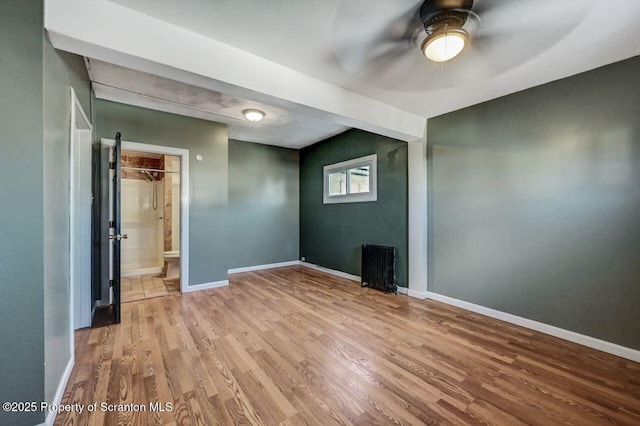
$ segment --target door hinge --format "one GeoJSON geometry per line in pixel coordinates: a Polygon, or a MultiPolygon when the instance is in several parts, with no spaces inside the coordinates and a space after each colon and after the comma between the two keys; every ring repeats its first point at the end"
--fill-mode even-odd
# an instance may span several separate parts
{"type": "Polygon", "coordinates": [[[114,162],[109,162],[109,169],[114,170],[115,170],[116,166],[116,163],[114,162]]]}
{"type": "Polygon", "coordinates": [[[114,282],[113,280],[109,280],[109,286],[110,288],[113,287],[114,282]]]}
{"type": "Polygon", "coordinates": [[[115,221],[109,221],[108,224],[109,228],[115,228],[115,221]]]}

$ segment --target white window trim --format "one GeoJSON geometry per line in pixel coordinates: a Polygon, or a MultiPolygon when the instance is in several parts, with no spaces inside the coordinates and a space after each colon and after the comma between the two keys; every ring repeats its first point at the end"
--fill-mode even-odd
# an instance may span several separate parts
{"type": "MultiPolygon", "coordinates": [[[[370,202],[377,201],[377,153],[367,156],[329,165],[323,166],[323,204],[347,203],[362,202],[370,202]],[[329,191],[328,178],[330,173],[334,173],[338,171],[345,171],[352,168],[366,165],[370,165],[370,191],[365,193],[348,194],[329,196],[329,191]]],[[[348,181],[347,186],[348,189],[348,181]]]]}

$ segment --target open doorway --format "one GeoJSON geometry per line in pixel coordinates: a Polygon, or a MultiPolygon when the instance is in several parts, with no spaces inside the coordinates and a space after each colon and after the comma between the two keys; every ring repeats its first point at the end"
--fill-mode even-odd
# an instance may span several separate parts
{"type": "MultiPolygon", "coordinates": [[[[124,141],[118,131],[115,139],[102,138],[98,149],[100,168],[96,182],[100,187],[95,218],[99,249],[95,253],[99,269],[95,283],[96,305],[92,326],[97,327],[120,322],[121,303],[123,302],[122,279],[128,279],[133,276],[154,275],[157,279],[147,287],[155,286],[158,291],[148,291],[149,295],[159,296],[170,293],[163,281],[168,275],[176,281],[171,294],[188,289],[189,277],[189,149],[124,141]],[[173,183],[166,188],[171,188],[172,205],[171,240],[166,239],[172,250],[164,250],[164,230],[160,236],[160,228],[156,227],[158,234],[144,234],[130,224],[122,225],[122,206],[129,202],[122,200],[122,186],[128,184],[121,174],[138,174],[147,181],[147,198],[136,202],[154,206],[153,182],[174,171],[171,175],[179,175],[179,180],[175,180],[176,192],[173,183]],[[146,158],[170,157],[170,165],[122,164],[122,151],[136,153],[146,158]],[[153,247],[153,253],[162,253],[155,257],[156,263],[148,264],[141,262],[146,255],[135,252],[136,239],[142,243],[151,235],[161,244],[153,247]],[[134,243],[129,245],[129,232],[134,243]],[[122,266],[128,276],[122,276],[122,266]],[[179,253],[165,253],[175,250],[179,253]],[[138,266],[134,265],[137,256],[138,266]]],[[[156,220],[164,226],[164,189],[156,182],[156,220]]],[[[127,301],[138,300],[146,297],[144,288],[134,297],[126,296],[127,301]]]]}
{"type": "Polygon", "coordinates": [[[123,303],[127,302],[180,293],[180,269],[181,257],[180,242],[181,164],[180,157],[156,152],[142,152],[123,149],[121,157],[121,222],[123,238],[121,248],[121,299],[123,303]]]}

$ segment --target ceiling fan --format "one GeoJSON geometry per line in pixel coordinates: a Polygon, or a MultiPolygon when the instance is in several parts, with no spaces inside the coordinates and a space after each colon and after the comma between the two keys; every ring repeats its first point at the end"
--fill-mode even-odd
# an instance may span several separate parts
{"type": "Polygon", "coordinates": [[[499,74],[515,67],[546,51],[568,34],[584,19],[596,0],[345,0],[338,9],[333,28],[333,50],[338,63],[348,73],[360,78],[369,85],[396,90],[425,90],[441,88],[443,84],[460,84],[499,74]]]}

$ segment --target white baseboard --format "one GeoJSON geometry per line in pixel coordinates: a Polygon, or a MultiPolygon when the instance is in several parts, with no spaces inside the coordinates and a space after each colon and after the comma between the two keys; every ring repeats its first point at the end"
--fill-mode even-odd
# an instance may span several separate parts
{"type": "Polygon", "coordinates": [[[305,262],[300,262],[300,265],[313,269],[330,274],[340,277],[360,282],[362,277],[327,268],[313,264],[305,262]]]}
{"type": "Polygon", "coordinates": [[[640,351],[609,342],[557,327],[511,314],[489,308],[446,296],[431,292],[427,292],[428,298],[434,300],[500,320],[517,325],[579,344],[637,362],[640,362],[640,351]]]}
{"type": "Polygon", "coordinates": [[[185,293],[209,289],[222,287],[230,285],[228,280],[222,280],[220,281],[212,282],[186,286],[182,289],[182,293],[185,293]]]}
{"type": "MultiPolygon", "coordinates": [[[[305,262],[299,262],[300,265],[323,272],[331,274],[340,277],[348,279],[359,282],[361,282],[361,277],[343,272],[327,268],[317,265],[305,262]]],[[[408,294],[411,290],[405,287],[397,287],[397,294],[408,294]]],[[[422,297],[423,299],[427,297],[422,297]]]]}
{"type": "Polygon", "coordinates": [[[408,289],[407,295],[411,297],[417,298],[420,299],[426,299],[428,296],[428,292],[423,292],[410,289],[408,289]]]}
{"type": "Polygon", "coordinates": [[[157,274],[161,273],[163,269],[163,267],[156,267],[152,268],[149,268],[135,269],[124,271],[121,272],[121,277],[126,277],[146,275],[157,274]]]}
{"type": "MultiPolygon", "coordinates": [[[[74,356],[72,355],[68,362],[64,372],[61,378],[53,400],[50,405],[58,405],[61,403],[64,393],[67,384],[71,374],[74,366],[75,360],[74,356]]],[[[57,413],[56,411],[49,411],[45,419],[44,425],[48,426],[52,426],[55,421],[57,413]]]]}
{"type": "Polygon", "coordinates": [[[229,275],[238,273],[255,271],[282,267],[299,265],[302,263],[298,260],[289,261],[269,264],[258,265],[254,266],[244,267],[229,269],[228,272],[229,275]]]}

